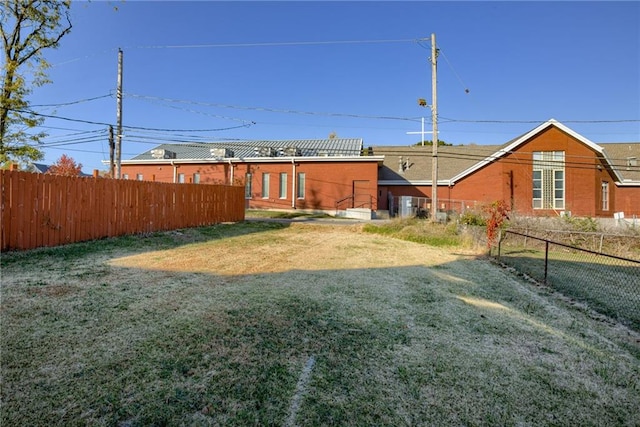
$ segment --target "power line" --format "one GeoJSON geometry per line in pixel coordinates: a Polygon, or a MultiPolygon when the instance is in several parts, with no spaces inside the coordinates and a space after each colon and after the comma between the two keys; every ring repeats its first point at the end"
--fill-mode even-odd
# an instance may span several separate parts
{"type": "Polygon", "coordinates": [[[127,93],[123,95],[134,98],[167,101],[167,102],[184,103],[206,106],[234,109],[280,113],[318,116],[359,118],[366,119],[394,120],[409,121],[419,121],[418,119],[405,117],[383,116],[375,116],[354,114],[342,113],[316,112],[287,109],[279,109],[266,107],[244,106],[214,103],[209,103],[185,100],[174,99],[150,96],[127,93]]]}
{"type": "Polygon", "coordinates": [[[51,104],[32,104],[28,106],[30,107],[58,107],[78,104],[92,101],[109,97],[112,97],[112,94],[109,94],[105,95],[89,98],[63,103],[51,104]]]}
{"type": "MultiPolygon", "coordinates": [[[[535,164],[534,160],[515,157],[511,159],[503,157],[493,157],[480,154],[450,153],[439,151],[439,157],[455,160],[466,160],[475,162],[473,166],[485,160],[491,163],[499,162],[502,164],[514,164],[531,166],[535,164]]],[[[570,169],[578,169],[593,170],[598,168],[598,164],[590,164],[575,160],[581,158],[594,160],[594,157],[576,156],[566,156],[565,162],[558,162],[570,169]]],[[[430,158],[431,153],[419,153],[403,151],[385,151],[382,155],[404,155],[413,158],[419,157],[430,158]]],[[[625,164],[615,164],[615,161],[624,162],[627,159],[613,158],[608,158],[610,164],[612,169],[617,170],[623,168],[630,168],[629,171],[640,171],[640,166],[628,166],[625,164]]],[[[524,152],[505,152],[505,154],[532,154],[524,152]]],[[[605,160],[602,156],[599,160],[605,160]]],[[[492,154],[497,153],[493,150],[492,154]]]]}
{"type": "MultiPolygon", "coordinates": [[[[502,124],[515,123],[519,124],[536,123],[542,123],[547,120],[479,120],[461,119],[447,118],[443,117],[441,118],[449,122],[462,123],[495,123],[502,124]]],[[[564,123],[630,123],[640,122],[640,119],[617,119],[615,120],[558,120],[564,123]]]]}
{"type": "MultiPolygon", "coordinates": [[[[256,124],[256,121],[237,126],[212,129],[170,129],[156,128],[133,126],[123,126],[124,129],[129,129],[150,130],[170,132],[215,132],[236,129],[245,127],[249,127],[256,124]]],[[[54,115],[43,114],[28,110],[12,109],[15,111],[27,114],[31,114],[36,116],[55,119],[80,123],[90,124],[104,126],[113,126],[109,123],[78,119],[54,115]]]]}
{"type": "Polygon", "coordinates": [[[227,43],[205,44],[181,45],[160,45],[138,46],[125,47],[124,49],[183,49],[206,48],[248,47],[266,47],[289,46],[329,45],[342,44],[366,44],[389,43],[419,42],[419,39],[387,39],[385,40],[354,40],[332,41],[307,41],[285,42],[265,42],[243,43],[227,43]]]}

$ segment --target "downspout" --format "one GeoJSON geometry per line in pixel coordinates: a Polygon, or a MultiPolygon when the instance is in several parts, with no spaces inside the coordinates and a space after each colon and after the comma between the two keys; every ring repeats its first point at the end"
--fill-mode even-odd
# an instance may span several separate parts
{"type": "Polygon", "coordinates": [[[170,162],[174,169],[173,178],[173,183],[177,183],[178,167],[172,159],[170,162]]]}
{"type": "Polygon", "coordinates": [[[229,185],[233,185],[234,179],[234,168],[233,163],[231,159],[228,160],[228,161],[230,168],[230,180],[229,185]]]}
{"type": "Polygon", "coordinates": [[[292,163],[292,203],[291,205],[293,209],[296,209],[296,167],[295,160],[293,157],[291,161],[292,163]]]}

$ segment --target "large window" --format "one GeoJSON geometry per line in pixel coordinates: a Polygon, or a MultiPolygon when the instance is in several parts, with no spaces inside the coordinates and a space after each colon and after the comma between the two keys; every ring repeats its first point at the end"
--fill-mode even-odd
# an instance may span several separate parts
{"type": "Polygon", "coordinates": [[[287,197],[287,173],[280,173],[279,190],[279,198],[282,199],[286,199],[287,197]]]}
{"type": "Polygon", "coordinates": [[[564,151],[540,151],[538,152],[533,152],[533,172],[532,176],[533,186],[533,209],[565,209],[565,176],[564,151]]]}
{"type": "Polygon", "coordinates": [[[270,177],[270,173],[263,173],[262,176],[262,198],[269,198],[270,177]]]}
{"type": "Polygon", "coordinates": [[[604,211],[608,211],[609,209],[609,182],[605,181],[602,181],[601,185],[602,195],[602,210],[604,211]]]}
{"type": "Polygon", "coordinates": [[[193,176],[193,183],[197,184],[200,183],[200,174],[198,173],[194,173],[193,176]]]}
{"type": "Polygon", "coordinates": [[[245,183],[245,199],[251,199],[252,197],[252,175],[251,173],[247,173],[245,177],[246,182],[245,183]]]}
{"type": "Polygon", "coordinates": [[[297,176],[297,180],[296,197],[299,199],[304,199],[305,197],[305,185],[306,177],[305,173],[298,173],[297,176]]]}
{"type": "Polygon", "coordinates": [[[183,173],[179,173],[178,176],[178,183],[185,183],[185,174],[183,173]]]}

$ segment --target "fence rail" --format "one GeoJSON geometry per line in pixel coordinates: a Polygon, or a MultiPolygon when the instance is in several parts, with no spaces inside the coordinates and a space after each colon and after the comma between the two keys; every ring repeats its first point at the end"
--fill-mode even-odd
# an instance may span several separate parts
{"type": "Polygon", "coordinates": [[[244,187],[219,185],[158,183],[154,182],[72,177],[4,170],[0,172],[1,198],[1,251],[22,250],[116,236],[207,225],[222,222],[240,221],[244,219],[244,187]]]}
{"type": "MultiPolygon", "coordinates": [[[[427,197],[405,196],[390,196],[388,200],[390,216],[411,217],[421,217],[426,218],[430,217],[430,212],[432,207],[431,198],[427,197]]],[[[449,199],[438,199],[437,212],[442,214],[449,215],[455,214],[462,215],[468,210],[476,208],[480,202],[473,200],[449,199]]]]}
{"type": "Polygon", "coordinates": [[[565,295],[585,303],[595,310],[619,320],[640,331],[640,261],[581,248],[518,232],[507,230],[497,244],[491,250],[493,255],[502,262],[531,277],[550,286],[565,295]]]}

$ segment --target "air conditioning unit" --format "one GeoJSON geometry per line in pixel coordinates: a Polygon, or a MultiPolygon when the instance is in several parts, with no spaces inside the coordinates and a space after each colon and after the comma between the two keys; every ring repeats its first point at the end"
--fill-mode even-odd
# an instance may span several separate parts
{"type": "Polygon", "coordinates": [[[163,149],[154,149],[152,150],[151,151],[151,156],[156,159],[175,159],[176,157],[176,153],[169,150],[163,149]]]}
{"type": "Polygon", "coordinates": [[[282,151],[283,155],[289,157],[301,156],[301,150],[297,147],[292,146],[290,147],[285,147],[282,151]]]}
{"type": "Polygon", "coordinates": [[[217,159],[230,158],[234,157],[234,152],[231,150],[227,148],[213,148],[211,149],[210,150],[211,156],[217,159]]]}
{"type": "Polygon", "coordinates": [[[259,157],[276,157],[277,155],[277,151],[275,148],[271,147],[255,147],[254,150],[255,155],[259,157]]]}

